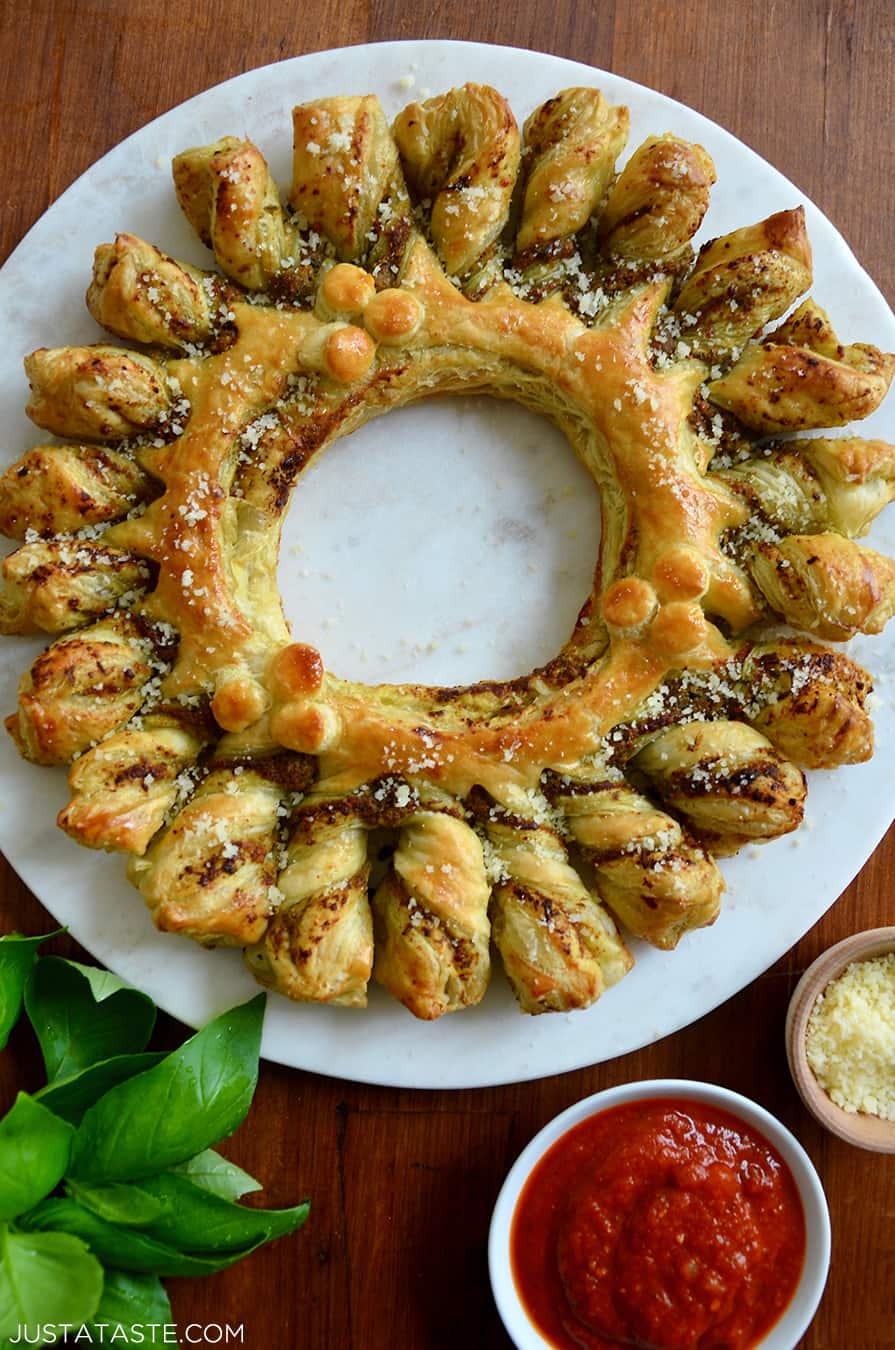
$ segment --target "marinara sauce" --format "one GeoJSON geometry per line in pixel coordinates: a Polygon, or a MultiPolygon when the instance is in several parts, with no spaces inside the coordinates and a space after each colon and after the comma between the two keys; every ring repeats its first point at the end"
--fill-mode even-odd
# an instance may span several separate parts
{"type": "Polygon", "coordinates": [[[648,1350],[743,1350],[756,1345],[783,1313],[798,1285],[805,1253],[805,1220],[796,1184],[783,1159],[757,1131],[732,1114],[694,1100],[650,1099],[609,1108],[571,1128],[543,1157],[524,1186],[513,1217],[510,1239],[511,1266],[517,1290],[529,1316],[544,1337],[561,1350],[601,1350],[621,1344],[648,1350]]]}

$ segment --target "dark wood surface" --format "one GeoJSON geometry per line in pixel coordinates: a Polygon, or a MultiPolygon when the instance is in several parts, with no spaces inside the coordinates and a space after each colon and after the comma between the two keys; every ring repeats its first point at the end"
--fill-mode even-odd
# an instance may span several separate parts
{"type": "MultiPolygon", "coordinates": [[[[673,1075],[714,1080],[757,1099],[793,1128],[816,1163],[828,1194],[833,1224],[833,1261],[827,1293],[803,1344],[809,1350],[876,1350],[895,1345],[895,1163],[826,1138],[801,1107],[787,1073],[782,1035],[787,999],[800,972],[825,947],[856,930],[894,921],[895,834],[891,834],[825,919],[759,980],[700,1022],[641,1051],[595,1068],[516,1086],[477,1091],[431,1092],[374,1088],[265,1065],[251,1115],[227,1151],[266,1183],[268,1203],[289,1203],[308,1193],[313,1215],[305,1231],[206,1281],[169,1281],[178,1324],[242,1324],[246,1346],[314,1350],[491,1350],[508,1345],[489,1295],[485,1240],[491,1207],[513,1157],[545,1121],[583,1095],[624,1080],[673,1075]]],[[[657,0],[530,0],[467,8],[434,0],[419,11],[402,0],[185,0],[167,4],[118,0],[2,0],[3,30],[0,45],[2,257],[70,182],[120,139],[181,100],[242,70],[316,49],[396,38],[463,38],[541,49],[612,70],[688,103],[731,130],[795,181],[834,221],[891,302],[895,292],[895,78],[895,8],[890,0],[691,0],[687,5],[657,0]]],[[[0,875],[1,928],[43,932],[52,921],[8,867],[0,875]]],[[[0,1063],[1,1110],[17,1088],[37,1085],[39,1065],[28,1033],[20,1028],[0,1063]]],[[[165,1021],[160,1036],[172,1044],[183,1030],[165,1021]]]]}

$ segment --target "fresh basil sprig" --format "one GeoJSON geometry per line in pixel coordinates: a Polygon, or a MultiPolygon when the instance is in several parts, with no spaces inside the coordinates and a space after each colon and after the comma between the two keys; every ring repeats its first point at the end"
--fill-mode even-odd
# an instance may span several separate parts
{"type": "Polygon", "coordinates": [[[165,1052],[147,1052],[139,1054],[122,1054],[103,1060],[70,1075],[58,1078],[37,1091],[33,1097],[73,1125],[78,1125],[86,1111],[114,1086],[160,1063],[165,1057],[165,1052]]]}
{"type": "Polygon", "coordinates": [[[139,1230],[107,1221],[74,1199],[52,1197],[24,1216],[19,1221],[30,1231],[62,1233],[81,1239],[102,1262],[128,1271],[155,1274],[167,1277],[196,1277],[215,1273],[235,1263],[261,1243],[263,1239],[237,1250],[220,1253],[184,1252],[173,1244],[150,1236],[139,1230]]]}
{"type": "Polygon", "coordinates": [[[145,1049],[153,1029],[156,1013],[152,1000],[111,975],[58,957],[48,956],[37,962],[25,989],[26,1011],[39,1040],[49,1083],[82,1071],[113,1056],[137,1053],[145,1049]]]}
{"type": "Polygon", "coordinates": [[[10,1031],[17,1021],[21,1011],[25,986],[37,956],[37,948],[56,933],[30,938],[14,933],[0,937],[0,1049],[5,1048],[10,1031]]]}
{"type": "Polygon", "coordinates": [[[25,1326],[171,1325],[171,1310],[160,1276],[200,1276],[224,1269],[264,1243],[294,1231],[307,1219],[308,1202],[279,1211],[237,1205],[240,1196],[260,1188],[259,1183],[212,1148],[244,1120],[256,1088],[265,995],[219,1015],[172,1053],[145,1050],[156,1018],[153,1001],[108,973],[55,957],[37,957],[39,938],[0,938],[0,1048],[24,1005],[40,1044],[49,1082],[32,1095],[22,1092],[0,1124],[0,1349],[25,1326]]]}
{"type": "Polygon", "coordinates": [[[66,1324],[75,1326],[91,1321],[99,1307],[104,1281],[104,1271],[99,1261],[77,1237],[57,1232],[20,1232],[4,1224],[0,1230],[0,1337],[4,1342],[17,1336],[21,1327],[48,1324],[66,1324]]]}
{"type": "Polygon", "coordinates": [[[93,1186],[70,1182],[65,1190],[95,1214],[131,1228],[139,1228],[148,1235],[174,1244],[183,1250],[238,1250],[288,1233],[307,1216],[307,1204],[280,1211],[244,1207],[198,1188],[185,1175],[167,1172],[130,1185],[93,1186]]]}
{"type": "Polygon", "coordinates": [[[232,1133],[247,1113],[256,1087],[265,995],[260,994],[247,1003],[219,1016],[155,1067],[110,1089],[84,1116],[73,1141],[70,1176],[91,1181],[136,1180],[182,1162],[232,1133]]]}
{"type": "Polygon", "coordinates": [[[197,1186],[227,1200],[236,1200],[248,1193],[262,1189],[261,1184],[240,1168],[213,1150],[207,1149],[181,1164],[170,1169],[174,1174],[183,1173],[197,1186]]]}
{"type": "Polygon", "coordinates": [[[99,1332],[100,1324],[107,1333],[110,1328],[124,1327],[127,1338],[126,1343],[140,1343],[147,1326],[170,1324],[171,1312],[169,1301],[158,1276],[106,1269],[100,1303],[93,1316],[93,1327],[99,1332]]]}
{"type": "Polygon", "coordinates": [[[74,1129],[70,1125],[25,1093],[20,1091],[13,1107],[0,1121],[0,1220],[7,1221],[14,1219],[49,1194],[62,1179],[68,1166],[74,1129]]]}

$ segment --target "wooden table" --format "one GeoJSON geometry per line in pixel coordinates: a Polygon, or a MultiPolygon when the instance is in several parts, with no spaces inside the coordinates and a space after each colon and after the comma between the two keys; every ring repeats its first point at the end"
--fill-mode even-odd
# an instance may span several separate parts
{"type": "MultiPolygon", "coordinates": [[[[788,996],[801,970],[823,948],[856,930],[894,921],[895,834],[891,834],[835,907],[797,946],[756,982],[691,1028],[602,1066],[537,1082],[486,1090],[430,1092],[367,1087],[265,1065],[249,1120],[228,1151],[267,1184],[267,1203],[290,1203],[307,1191],[314,1211],[307,1230],[206,1281],[169,1283],[178,1323],[243,1325],[245,1345],[270,1350],[480,1350],[508,1345],[490,1296],[485,1262],[489,1213],[504,1174],[523,1145],[549,1117],[587,1093],[625,1080],[672,1075],[710,1079],[756,1098],[796,1131],[816,1163],[829,1197],[835,1242],[826,1298],[802,1345],[814,1350],[876,1350],[895,1345],[895,1165],[885,1158],[859,1153],[825,1136],[801,1107],[787,1073],[782,1034],[788,996]]],[[[404,37],[456,37],[543,49],[612,70],[691,104],[738,135],[798,184],[839,227],[890,300],[895,296],[892,222],[895,217],[895,11],[890,0],[739,0],[665,0],[526,0],[469,9],[435,2],[419,12],[399,0],[324,0],[304,5],[285,0],[181,0],[167,5],[106,0],[5,0],[0,65],[4,133],[0,150],[2,257],[69,183],[118,140],[184,98],[242,70],[314,49],[404,37]]],[[[52,921],[8,867],[2,872],[2,928],[44,932],[52,921]]],[[[37,1084],[37,1059],[27,1032],[19,1031],[0,1063],[3,1110],[17,1087],[37,1084]]],[[[172,1044],[183,1030],[168,1022],[161,1033],[172,1044]]]]}

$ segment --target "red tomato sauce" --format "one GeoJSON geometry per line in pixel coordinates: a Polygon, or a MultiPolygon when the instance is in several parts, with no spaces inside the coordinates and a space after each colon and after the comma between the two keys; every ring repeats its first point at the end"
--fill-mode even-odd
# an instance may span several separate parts
{"type": "Polygon", "coordinates": [[[531,1320],[558,1350],[602,1350],[622,1344],[646,1350],[745,1350],[757,1344],[784,1312],[798,1284],[805,1254],[805,1220],[796,1184],[783,1159],[757,1131],[728,1112],[690,1100],[652,1099],[612,1107],[572,1127],[542,1158],[523,1188],[512,1221],[510,1241],[511,1266],[516,1287],[531,1320]]]}

